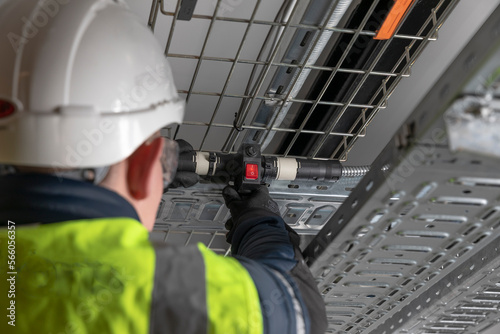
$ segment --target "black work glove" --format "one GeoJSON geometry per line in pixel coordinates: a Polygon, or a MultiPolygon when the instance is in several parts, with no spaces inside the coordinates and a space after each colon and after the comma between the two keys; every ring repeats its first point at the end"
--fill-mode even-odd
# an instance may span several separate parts
{"type": "Polygon", "coordinates": [[[270,198],[267,186],[262,186],[249,194],[240,194],[232,186],[226,186],[223,190],[222,194],[226,204],[231,214],[231,218],[226,222],[225,226],[228,231],[226,235],[226,239],[228,243],[231,243],[234,231],[240,222],[240,217],[247,212],[254,210],[262,211],[263,210],[268,212],[270,216],[280,216],[279,207],[276,202],[270,198]]]}
{"type": "Polygon", "coordinates": [[[270,212],[273,215],[280,215],[279,206],[270,198],[267,186],[263,185],[257,189],[248,194],[240,194],[232,186],[227,186],[223,189],[222,194],[226,205],[231,213],[233,220],[238,220],[241,215],[247,211],[255,209],[263,209],[270,212]]]}
{"type": "MultiPolygon", "coordinates": [[[[178,170],[173,181],[170,184],[168,188],[177,188],[181,186],[187,188],[192,186],[199,182],[199,175],[193,172],[181,171],[178,170]]],[[[193,147],[187,141],[180,139],[176,140],[179,147],[179,160],[183,157],[191,157],[194,153],[193,147]]]]}

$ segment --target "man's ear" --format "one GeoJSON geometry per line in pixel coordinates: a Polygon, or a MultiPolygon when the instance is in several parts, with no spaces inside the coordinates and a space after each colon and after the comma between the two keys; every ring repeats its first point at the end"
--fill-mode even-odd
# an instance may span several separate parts
{"type": "Polygon", "coordinates": [[[143,143],[128,159],[127,182],[130,195],[137,200],[141,200],[147,197],[151,190],[152,182],[157,182],[157,180],[153,180],[154,175],[153,171],[161,156],[163,147],[163,141],[161,137],[158,137],[150,143],[143,143]]]}

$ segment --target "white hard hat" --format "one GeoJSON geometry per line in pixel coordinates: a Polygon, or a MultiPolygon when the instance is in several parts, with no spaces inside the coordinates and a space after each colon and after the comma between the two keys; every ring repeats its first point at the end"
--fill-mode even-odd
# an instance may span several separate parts
{"type": "Polygon", "coordinates": [[[171,70],[158,43],[149,29],[141,24],[136,16],[130,12],[122,1],[104,0],[10,0],[0,6],[0,110],[0,164],[65,168],[80,168],[104,166],[116,163],[126,158],[151,135],[166,125],[182,122],[184,111],[184,101],[180,100],[173,82],[171,70]]]}

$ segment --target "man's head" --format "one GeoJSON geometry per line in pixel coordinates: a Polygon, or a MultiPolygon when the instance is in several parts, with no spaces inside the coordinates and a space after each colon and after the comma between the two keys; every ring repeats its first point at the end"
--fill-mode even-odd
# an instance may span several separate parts
{"type": "Polygon", "coordinates": [[[169,125],[182,122],[184,105],[177,95],[170,68],[157,41],[152,34],[126,7],[122,1],[98,0],[58,1],[8,0],[0,6],[0,31],[5,38],[0,40],[0,164],[47,170],[108,170],[100,184],[117,192],[132,203],[144,224],[151,228],[163,188],[161,159],[164,146],[163,139],[158,136],[159,130],[169,125]]]}
{"type": "Polygon", "coordinates": [[[118,163],[111,166],[107,175],[100,185],[116,192],[126,199],[133,205],[137,212],[142,223],[148,230],[152,230],[156,216],[157,209],[163,192],[163,169],[160,161],[164,150],[165,143],[162,137],[157,136],[156,138],[149,140],[138,147],[134,153],[126,159],[118,163]]]}

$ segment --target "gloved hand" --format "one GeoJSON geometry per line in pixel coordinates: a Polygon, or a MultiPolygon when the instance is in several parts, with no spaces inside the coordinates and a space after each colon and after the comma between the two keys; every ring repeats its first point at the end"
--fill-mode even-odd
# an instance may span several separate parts
{"type": "Polygon", "coordinates": [[[230,211],[233,219],[237,221],[243,212],[255,209],[264,209],[275,215],[280,215],[279,206],[270,198],[267,186],[263,185],[257,189],[248,194],[240,194],[232,186],[227,186],[223,189],[222,194],[226,205],[230,211]]]}
{"type": "MultiPolygon", "coordinates": [[[[177,188],[181,186],[185,188],[190,187],[194,185],[199,182],[199,175],[193,172],[181,171],[177,171],[174,180],[170,184],[168,188],[177,188]]],[[[192,156],[194,153],[193,147],[186,141],[182,139],[175,140],[179,147],[179,159],[183,156],[192,156]]]]}
{"type": "Polygon", "coordinates": [[[279,207],[276,202],[271,199],[269,195],[269,192],[266,186],[262,186],[256,190],[249,194],[240,194],[232,186],[226,186],[223,190],[222,194],[226,204],[231,214],[231,218],[226,222],[225,227],[229,231],[226,235],[226,241],[230,244],[236,227],[240,223],[239,218],[245,213],[249,211],[256,210],[260,211],[264,210],[268,212],[270,216],[280,216],[279,207]]]}

